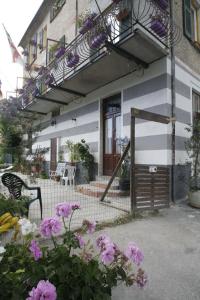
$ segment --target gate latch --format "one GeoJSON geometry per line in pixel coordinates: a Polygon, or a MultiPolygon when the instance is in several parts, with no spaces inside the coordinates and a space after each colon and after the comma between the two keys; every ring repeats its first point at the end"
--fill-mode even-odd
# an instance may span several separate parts
{"type": "Polygon", "coordinates": [[[152,173],[156,173],[157,171],[157,166],[149,166],[149,172],[152,173]]]}

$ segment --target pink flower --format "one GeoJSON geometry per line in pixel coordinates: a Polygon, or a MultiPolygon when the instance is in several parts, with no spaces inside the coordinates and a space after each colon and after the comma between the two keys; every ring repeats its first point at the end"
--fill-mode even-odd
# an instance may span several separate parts
{"type": "Polygon", "coordinates": [[[42,257],[42,252],[39,247],[37,242],[34,240],[32,240],[30,245],[29,249],[33,255],[36,262],[38,260],[42,257]]]}
{"type": "Polygon", "coordinates": [[[71,207],[73,211],[74,210],[80,209],[80,204],[78,203],[71,203],[71,207]]]}
{"type": "Polygon", "coordinates": [[[105,248],[107,244],[111,243],[111,242],[110,238],[106,235],[105,234],[101,234],[96,240],[96,244],[98,248],[102,249],[105,248]]]}
{"type": "Polygon", "coordinates": [[[25,300],[55,300],[57,299],[57,295],[55,286],[48,281],[40,280],[36,288],[33,288],[29,293],[29,297],[25,300]]]}
{"type": "Polygon", "coordinates": [[[114,260],[115,251],[113,245],[114,244],[110,244],[109,246],[109,243],[106,247],[106,248],[101,254],[101,259],[104,264],[107,265],[113,262],[114,260]]]}
{"type": "Polygon", "coordinates": [[[66,218],[71,214],[72,210],[71,205],[69,203],[65,202],[61,203],[59,203],[56,207],[56,215],[59,217],[64,217],[66,218]]]}
{"type": "Polygon", "coordinates": [[[125,252],[125,256],[127,257],[131,260],[137,265],[139,266],[142,261],[143,261],[144,257],[143,253],[141,251],[134,243],[130,242],[128,245],[128,247],[125,252]]]}
{"type": "Polygon", "coordinates": [[[60,220],[55,217],[51,217],[53,218],[47,218],[43,220],[40,226],[40,231],[43,236],[48,238],[54,235],[56,235],[60,233],[61,229],[61,224],[60,220]]]}
{"type": "Polygon", "coordinates": [[[87,226],[86,227],[87,232],[86,230],[86,232],[90,234],[94,233],[96,228],[96,222],[95,221],[93,222],[87,221],[89,220],[84,220],[83,223],[83,225],[87,226]]]}
{"type": "Polygon", "coordinates": [[[75,237],[78,241],[79,243],[79,247],[82,248],[84,247],[85,243],[84,239],[83,238],[80,234],[76,233],[75,236],[75,237]]]}

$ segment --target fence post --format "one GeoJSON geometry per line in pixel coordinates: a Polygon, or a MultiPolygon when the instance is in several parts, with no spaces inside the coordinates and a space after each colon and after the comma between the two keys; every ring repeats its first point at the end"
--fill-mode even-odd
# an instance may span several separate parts
{"type": "Polygon", "coordinates": [[[130,178],[130,193],[131,209],[131,213],[134,217],[135,216],[136,206],[136,193],[135,184],[136,186],[135,179],[135,117],[133,113],[133,109],[131,109],[131,117],[130,136],[130,141],[131,159],[130,178]]]}

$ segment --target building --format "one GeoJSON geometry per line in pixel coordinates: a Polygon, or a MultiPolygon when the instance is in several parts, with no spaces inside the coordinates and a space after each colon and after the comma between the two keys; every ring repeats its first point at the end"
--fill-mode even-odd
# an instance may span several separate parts
{"type": "MultiPolygon", "coordinates": [[[[173,194],[175,199],[184,198],[187,186],[183,184],[188,172],[187,155],[185,149],[185,142],[189,136],[185,128],[200,111],[200,0],[185,1],[149,0],[65,0],[54,1],[44,0],[42,4],[22,38],[19,45],[24,48],[24,53],[27,63],[24,73],[24,77],[31,75],[34,79],[26,81],[20,97],[24,112],[28,114],[32,111],[38,113],[38,119],[43,129],[39,134],[33,149],[40,147],[51,147],[46,157],[51,169],[55,167],[59,155],[68,139],[77,142],[84,138],[94,155],[99,175],[111,175],[120,156],[119,139],[130,135],[130,111],[132,107],[172,117],[170,124],[166,125],[138,120],[136,126],[136,163],[147,165],[163,165],[172,168],[172,180],[175,184],[173,194]]],[[[68,160],[67,152],[64,158],[68,160]]]]}

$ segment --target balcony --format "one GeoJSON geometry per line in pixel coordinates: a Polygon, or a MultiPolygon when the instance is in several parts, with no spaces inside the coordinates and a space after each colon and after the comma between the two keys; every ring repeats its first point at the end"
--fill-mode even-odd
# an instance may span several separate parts
{"type": "Polygon", "coordinates": [[[168,54],[170,47],[179,40],[181,36],[178,27],[174,24],[170,23],[168,0],[137,0],[133,2],[128,0],[113,0],[112,4],[107,7],[102,13],[99,9],[99,15],[94,15],[89,18],[90,27],[87,28],[87,19],[79,33],[73,41],[65,47],[55,59],[40,71],[36,78],[30,81],[24,88],[21,96],[22,106],[23,110],[37,111],[43,113],[48,113],[59,105],[65,105],[78,98],[87,96],[91,92],[132,72],[140,68],[148,68],[150,64],[168,54]]]}

